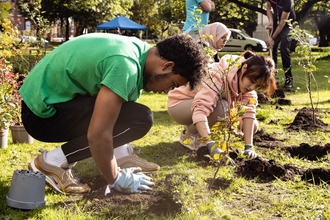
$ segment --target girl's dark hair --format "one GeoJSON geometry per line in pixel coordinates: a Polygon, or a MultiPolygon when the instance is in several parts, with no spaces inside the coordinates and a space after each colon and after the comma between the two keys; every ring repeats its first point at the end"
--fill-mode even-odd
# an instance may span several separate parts
{"type": "Polygon", "coordinates": [[[243,55],[246,60],[242,62],[242,66],[247,63],[247,68],[245,72],[244,73],[243,77],[246,77],[253,81],[261,80],[260,85],[260,89],[264,91],[265,95],[269,97],[269,96],[273,95],[277,87],[276,85],[275,70],[275,64],[272,58],[267,56],[260,55],[254,54],[254,53],[250,51],[246,51],[243,55]]]}
{"type": "Polygon", "coordinates": [[[201,83],[201,79],[206,75],[207,71],[207,66],[208,60],[203,49],[201,45],[197,44],[194,39],[187,35],[182,34],[169,37],[162,41],[156,44],[158,51],[159,56],[169,61],[173,61],[175,64],[173,68],[173,73],[178,74],[188,80],[191,90],[201,83]]]}

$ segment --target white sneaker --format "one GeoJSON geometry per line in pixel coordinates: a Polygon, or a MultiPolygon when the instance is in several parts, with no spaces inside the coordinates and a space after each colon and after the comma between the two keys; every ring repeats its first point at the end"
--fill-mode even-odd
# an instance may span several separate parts
{"type": "Polygon", "coordinates": [[[134,155],[134,150],[132,145],[128,143],[127,146],[127,150],[129,155],[134,155]]]}
{"type": "Polygon", "coordinates": [[[206,145],[202,143],[197,140],[201,137],[200,136],[199,134],[185,134],[184,131],[183,131],[180,136],[180,138],[179,142],[184,146],[192,150],[196,151],[201,147],[206,145]]]}

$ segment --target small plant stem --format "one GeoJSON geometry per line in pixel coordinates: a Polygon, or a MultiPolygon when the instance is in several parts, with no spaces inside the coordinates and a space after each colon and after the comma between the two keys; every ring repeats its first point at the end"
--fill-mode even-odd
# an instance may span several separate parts
{"type": "Polygon", "coordinates": [[[219,171],[221,165],[219,161],[219,164],[218,164],[216,172],[215,172],[210,185],[209,186],[209,190],[211,190],[215,181],[217,174],[219,171]]]}

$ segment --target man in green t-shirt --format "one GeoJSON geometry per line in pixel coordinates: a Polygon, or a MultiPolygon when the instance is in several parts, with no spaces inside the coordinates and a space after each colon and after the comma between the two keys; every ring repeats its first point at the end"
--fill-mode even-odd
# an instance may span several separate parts
{"type": "Polygon", "coordinates": [[[154,163],[148,162],[132,154],[132,149],[128,143],[143,137],[151,128],[153,121],[152,111],[147,107],[134,101],[140,97],[142,90],[158,93],[167,93],[171,88],[180,86],[189,83],[192,88],[198,85],[207,70],[207,59],[203,51],[192,38],[184,35],[177,35],[164,40],[151,47],[146,43],[136,38],[104,33],[94,33],[77,37],[63,44],[48,54],[31,70],[19,91],[23,99],[22,106],[22,117],[25,128],[35,139],[45,142],[66,142],[61,146],[49,152],[44,151],[29,163],[30,170],[43,172],[46,176],[46,181],[49,186],[58,192],[76,194],[89,192],[90,188],[72,175],[72,164],[81,160],[92,156],[99,169],[108,183],[107,192],[112,188],[118,191],[128,193],[137,193],[150,188],[154,184],[151,178],[143,173],[157,171],[160,167],[154,163]]]}

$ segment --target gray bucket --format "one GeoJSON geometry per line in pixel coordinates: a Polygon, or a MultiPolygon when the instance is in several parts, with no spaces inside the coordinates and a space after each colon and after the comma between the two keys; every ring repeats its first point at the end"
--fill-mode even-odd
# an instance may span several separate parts
{"type": "Polygon", "coordinates": [[[45,200],[45,175],[40,172],[36,172],[29,170],[15,170],[12,179],[11,185],[7,196],[6,197],[6,202],[7,206],[14,208],[26,210],[30,210],[38,208],[45,205],[46,201],[45,200]]]}

